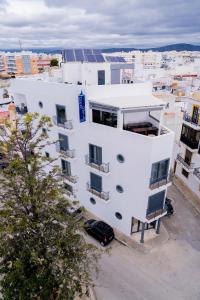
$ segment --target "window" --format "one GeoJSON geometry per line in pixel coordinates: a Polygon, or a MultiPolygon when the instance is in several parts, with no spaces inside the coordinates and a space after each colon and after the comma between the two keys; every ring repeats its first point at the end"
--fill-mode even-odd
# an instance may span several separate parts
{"type": "Polygon", "coordinates": [[[117,157],[118,162],[123,163],[125,160],[123,156],[124,155],[118,154],[117,157]]]}
{"type": "Polygon", "coordinates": [[[73,194],[73,190],[72,186],[66,183],[64,183],[64,189],[72,194],[73,194]]]}
{"type": "Polygon", "coordinates": [[[192,149],[198,149],[198,146],[200,138],[200,131],[198,131],[194,129],[183,124],[182,129],[180,141],[181,139],[181,141],[192,149]]]}
{"type": "Polygon", "coordinates": [[[98,85],[105,85],[105,70],[98,70],[98,85]]]}
{"type": "Polygon", "coordinates": [[[150,183],[153,184],[162,180],[167,179],[168,175],[169,163],[169,159],[165,159],[167,160],[160,161],[152,164],[151,176],[150,183]]]}
{"type": "Polygon", "coordinates": [[[122,219],[122,215],[118,212],[116,212],[115,215],[117,219],[121,220],[122,219]]]}
{"type": "Polygon", "coordinates": [[[148,215],[155,212],[163,209],[164,205],[165,191],[164,191],[157,193],[149,197],[148,203],[147,214],[148,215]]]}
{"type": "Polygon", "coordinates": [[[192,152],[187,149],[186,148],[185,155],[185,161],[189,166],[191,164],[192,156],[192,152]]]}
{"type": "Polygon", "coordinates": [[[102,148],[91,144],[89,144],[89,162],[92,163],[99,165],[103,164],[102,163],[102,148]]]}
{"type": "Polygon", "coordinates": [[[99,192],[102,192],[102,177],[93,173],[90,173],[90,182],[91,188],[99,192]]]}
{"type": "Polygon", "coordinates": [[[57,123],[60,124],[64,124],[66,121],[66,115],[65,106],[56,105],[56,109],[57,123]]]}
{"type": "Polygon", "coordinates": [[[182,174],[187,178],[189,177],[189,173],[183,168],[182,170],[182,174]]]}
{"type": "Polygon", "coordinates": [[[122,193],[123,193],[123,187],[119,185],[117,185],[116,188],[117,192],[122,193]]]}
{"type": "Polygon", "coordinates": [[[96,200],[94,198],[90,198],[90,202],[94,205],[96,204],[96,200]]]}
{"type": "Polygon", "coordinates": [[[59,134],[59,138],[60,150],[63,151],[67,151],[69,149],[68,140],[68,136],[61,134],[59,134]]]}
{"type": "Polygon", "coordinates": [[[66,176],[71,176],[71,166],[70,162],[66,161],[62,159],[61,160],[61,166],[63,174],[68,175],[66,176]]]}
{"type": "Polygon", "coordinates": [[[102,124],[108,126],[115,127],[116,129],[117,125],[117,114],[112,112],[108,112],[94,109],[92,109],[92,119],[94,123],[102,124]]]}
{"type": "Polygon", "coordinates": [[[50,156],[48,152],[45,152],[45,155],[48,159],[50,156]]]}
{"type": "Polygon", "coordinates": [[[40,100],[39,103],[38,103],[40,108],[43,108],[43,104],[40,100]]]}

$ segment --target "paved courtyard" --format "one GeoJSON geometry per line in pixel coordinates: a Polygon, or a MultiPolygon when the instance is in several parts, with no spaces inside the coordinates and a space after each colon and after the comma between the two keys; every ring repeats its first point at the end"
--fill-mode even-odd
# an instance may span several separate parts
{"type": "Polygon", "coordinates": [[[96,281],[95,293],[98,300],[174,300],[200,300],[200,216],[190,203],[184,197],[177,189],[174,185],[169,189],[168,196],[174,200],[175,215],[169,217],[165,217],[163,223],[169,234],[169,239],[160,245],[155,245],[157,246],[147,252],[129,248],[115,241],[112,244],[111,255],[103,254],[100,263],[101,270],[96,281]]]}

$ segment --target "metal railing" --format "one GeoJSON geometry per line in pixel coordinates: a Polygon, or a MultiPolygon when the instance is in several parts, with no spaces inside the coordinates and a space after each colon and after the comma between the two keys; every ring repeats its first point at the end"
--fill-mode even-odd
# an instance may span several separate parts
{"type": "Polygon", "coordinates": [[[100,191],[102,192],[100,192],[96,190],[92,187],[91,186],[89,182],[88,182],[86,186],[88,191],[91,193],[104,200],[107,201],[109,200],[109,192],[100,191]]]}
{"type": "Polygon", "coordinates": [[[110,169],[109,168],[109,163],[104,163],[98,164],[97,162],[91,161],[91,157],[90,159],[89,155],[85,155],[85,163],[91,167],[103,172],[108,173],[109,173],[110,169]]]}
{"type": "MultiPolygon", "coordinates": [[[[200,126],[200,122],[198,119],[197,122],[194,122],[191,116],[186,112],[184,112],[183,119],[185,121],[190,123],[195,126],[200,126]]],[[[199,115],[198,118],[199,120],[199,115]]]]}
{"type": "Polygon", "coordinates": [[[166,177],[166,178],[157,179],[159,180],[153,183],[150,182],[150,186],[149,186],[151,190],[158,188],[171,182],[174,175],[174,173],[173,172],[169,172],[169,173],[166,177]]]}
{"type": "Polygon", "coordinates": [[[53,122],[56,126],[60,127],[70,130],[74,129],[73,128],[73,124],[72,120],[66,120],[65,122],[61,123],[58,122],[58,120],[57,116],[53,116],[53,122]]]}
{"type": "Polygon", "coordinates": [[[180,155],[182,154],[177,154],[177,159],[176,160],[183,164],[186,168],[190,170],[193,169],[194,169],[194,163],[190,163],[184,160],[184,158],[180,155]]]}
{"type": "Polygon", "coordinates": [[[200,168],[195,168],[193,173],[200,181],[200,168]]]}
{"type": "Polygon", "coordinates": [[[66,173],[63,171],[62,174],[63,178],[68,180],[69,182],[73,183],[77,183],[78,179],[78,176],[76,176],[70,175],[66,173]]]}
{"type": "Polygon", "coordinates": [[[65,156],[70,158],[74,158],[75,156],[75,149],[69,150],[71,149],[62,150],[62,149],[59,142],[57,142],[56,145],[56,151],[61,154],[65,156]]]}

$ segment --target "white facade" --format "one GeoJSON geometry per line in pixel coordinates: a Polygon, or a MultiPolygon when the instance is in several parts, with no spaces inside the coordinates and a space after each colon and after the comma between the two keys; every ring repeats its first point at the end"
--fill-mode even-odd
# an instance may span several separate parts
{"type": "MultiPolygon", "coordinates": [[[[56,114],[56,105],[60,105],[65,107],[67,121],[63,127],[54,125],[51,133],[52,139],[58,140],[58,133],[68,135],[69,151],[62,158],[71,163],[71,180],[65,179],[73,189],[71,197],[79,200],[86,209],[105,221],[126,235],[130,236],[135,225],[133,221],[137,220],[144,224],[160,219],[166,213],[164,209],[164,201],[161,209],[147,215],[149,197],[162,191],[166,194],[166,190],[169,185],[169,169],[164,180],[160,180],[150,186],[150,181],[153,163],[169,159],[169,165],[172,154],[174,135],[170,130],[162,127],[162,115],[165,105],[163,101],[152,96],[152,85],[148,83],[124,84],[111,84],[111,64],[107,63],[92,64],[82,63],[65,63],[63,67],[63,81],[69,83],[55,83],[46,81],[26,79],[16,79],[12,81],[12,90],[15,101],[19,103],[19,97],[25,96],[29,112],[37,112],[51,116],[53,121],[56,114]],[[102,151],[102,160],[101,165],[88,162],[89,144],[100,147],[102,151]],[[145,122],[150,123],[152,132],[146,135],[133,132],[127,129],[130,124],[140,124],[145,122]],[[85,103],[86,121],[80,123],[78,97],[82,91],[85,96],[85,103]],[[91,186],[90,173],[102,176],[102,192],[95,191],[91,186]],[[98,123],[95,115],[96,111],[98,116],[107,115],[107,122],[111,125],[110,117],[117,122],[116,127],[98,123]],[[105,70],[105,85],[97,85],[97,70],[105,70]],[[123,156],[124,162],[118,162],[119,154],[123,156]],[[116,190],[117,185],[124,189],[121,193],[116,190]],[[116,217],[116,213],[120,214],[121,219],[116,217]]],[[[52,158],[57,155],[56,148],[54,144],[46,150],[52,158]]],[[[60,158],[58,163],[61,167],[60,158]]]]}
{"type": "Polygon", "coordinates": [[[176,175],[187,185],[189,189],[193,192],[200,198],[200,147],[199,143],[200,139],[200,106],[199,101],[195,101],[195,99],[187,98],[186,106],[186,110],[183,117],[182,134],[181,132],[179,153],[177,153],[176,162],[177,162],[176,167],[176,175]]]}

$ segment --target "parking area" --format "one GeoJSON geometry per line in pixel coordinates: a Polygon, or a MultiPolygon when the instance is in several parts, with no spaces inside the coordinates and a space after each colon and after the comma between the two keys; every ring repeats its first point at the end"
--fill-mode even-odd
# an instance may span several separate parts
{"type": "Polygon", "coordinates": [[[148,252],[143,252],[138,249],[129,248],[120,244],[116,240],[111,243],[112,248],[109,255],[103,253],[100,263],[100,271],[98,276],[95,280],[96,285],[95,290],[97,300],[162,300],[186,300],[190,299],[195,300],[200,300],[200,235],[199,231],[200,225],[200,215],[173,184],[169,190],[168,197],[173,199],[175,212],[173,216],[164,218],[163,223],[169,234],[169,239],[164,242],[157,245],[148,252]]]}

